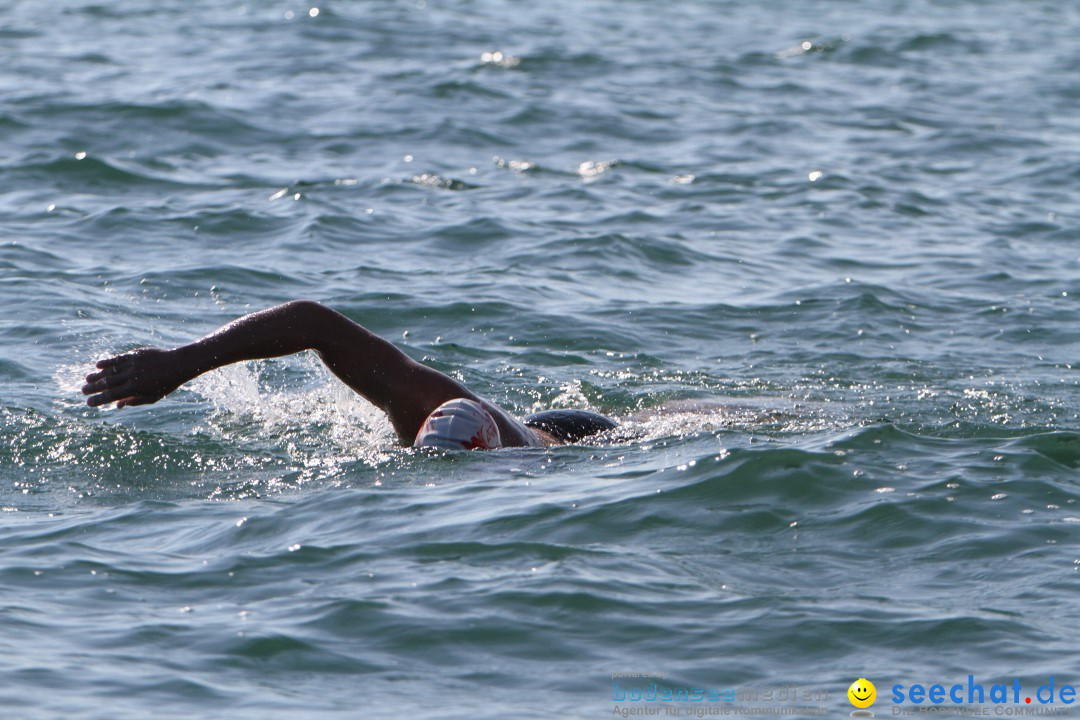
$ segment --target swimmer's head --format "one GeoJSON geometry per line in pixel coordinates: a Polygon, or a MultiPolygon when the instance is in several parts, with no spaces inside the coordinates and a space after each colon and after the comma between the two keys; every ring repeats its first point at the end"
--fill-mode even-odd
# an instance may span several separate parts
{"type": "Polygon", "coordinates": [[[501,437],[493,417],[476,401],[465,399],[455,399],[442,404],[431,413],[421,427],[414,441],[414,447],[432,447],[451,450],[472,449],[491,449],[501,447],[501,437]]]}

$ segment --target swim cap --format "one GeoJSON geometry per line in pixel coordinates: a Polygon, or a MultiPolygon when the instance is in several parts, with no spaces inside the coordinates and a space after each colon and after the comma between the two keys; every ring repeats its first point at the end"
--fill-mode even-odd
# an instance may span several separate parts
{"type": "Polygon", "coordinates": [[[491,449],[501,447],[501,437],[493,417],[476,401],[459,398],[443,403],[430,414],[421,427],[414,441],[414,447],[432,447],[457,450],[466,449],[491,449]]]}

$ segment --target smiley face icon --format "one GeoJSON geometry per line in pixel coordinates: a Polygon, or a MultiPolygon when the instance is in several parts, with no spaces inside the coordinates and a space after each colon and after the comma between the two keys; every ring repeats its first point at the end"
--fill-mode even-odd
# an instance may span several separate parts
{"type": "Polygon", "coordinates": [[[866,708],[873,704],[876,699],[876,688],[872,683],[864,678],[858,678],[849,688],[847,694],[850,702],[857,708],[866,708]]]}

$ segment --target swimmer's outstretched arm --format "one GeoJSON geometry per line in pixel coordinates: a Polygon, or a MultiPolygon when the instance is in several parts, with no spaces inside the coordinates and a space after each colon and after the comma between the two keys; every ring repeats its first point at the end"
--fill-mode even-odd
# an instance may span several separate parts
{"type": "Polygon", "coordinates": [[[402,444],[410,445],[426,416],[442,403],[455,398],[467,398],[481,402],[495,418],[502,434],[512,440],[522,426],[498,407],[477,397],[460,383],[438,371],[416,362],[393,345],[337,312],[313,301],[294,301],[239,318],[191,344],[172,349],[144,348],[96,362],[98,371],[88,374],[82,391],[91,407],[116,402],[118,407],[155,403],[200,374],[232,363],[287,355],[310,349],[316,351],[328,368],[352,389],[386,412],[402,444]]]}

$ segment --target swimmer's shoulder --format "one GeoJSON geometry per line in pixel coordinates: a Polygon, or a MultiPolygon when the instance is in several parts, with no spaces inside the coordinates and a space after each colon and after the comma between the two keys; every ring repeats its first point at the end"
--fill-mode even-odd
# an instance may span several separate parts
{"type": "Polygon", "coordinates": [[[564,445],[565,443],[546,431],[536,428],[527,428],[538,440],[541,446],[547,447],[560,445],[564,445]]]}

